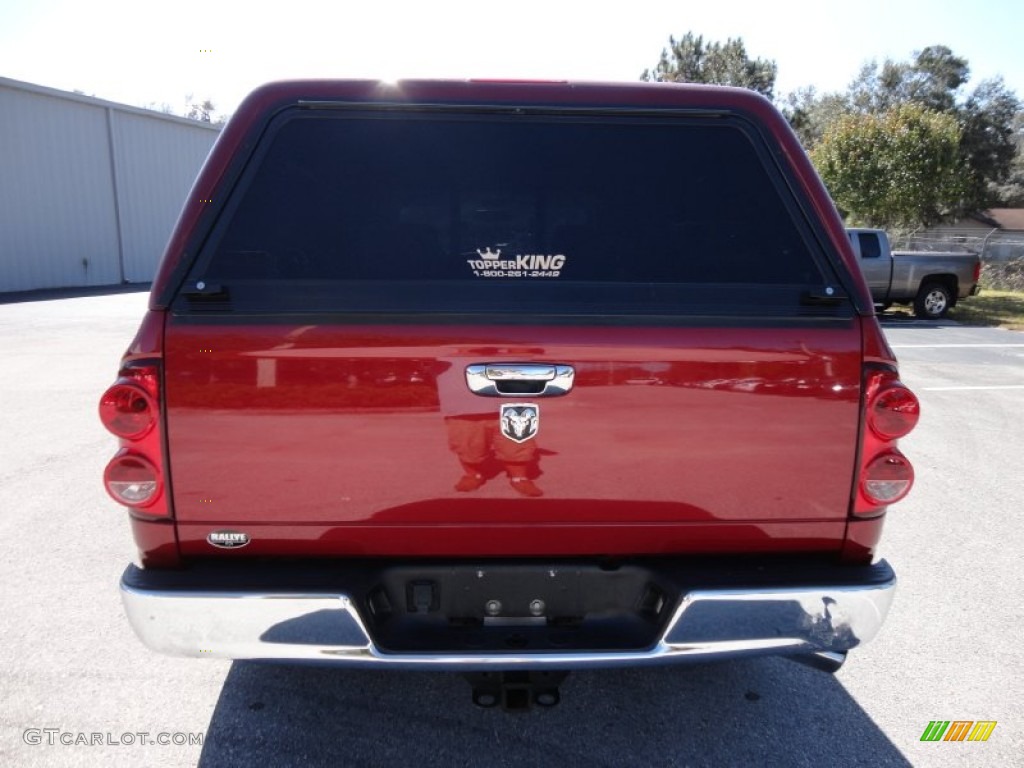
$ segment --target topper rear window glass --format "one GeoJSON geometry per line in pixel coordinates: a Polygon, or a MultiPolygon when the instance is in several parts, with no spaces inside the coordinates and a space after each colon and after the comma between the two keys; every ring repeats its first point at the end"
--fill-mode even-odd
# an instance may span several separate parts
{"type": "Polygon", "coordinates": [[[711,121],[476,118],[433,116],[370,118],[318,116],[293,118],[278,129],[250,174],[207,263],[206,276],[214,279],[251,278],[352,280],[399,279],[481,281],[483,272],[558,271],[557,280],[612,282],[684,282],[806,284],[820,280],[812,258],[775,185],[745,132],[727,123],[711,121]],[[484,270],[494,261],[505,269],[484,270]]]}

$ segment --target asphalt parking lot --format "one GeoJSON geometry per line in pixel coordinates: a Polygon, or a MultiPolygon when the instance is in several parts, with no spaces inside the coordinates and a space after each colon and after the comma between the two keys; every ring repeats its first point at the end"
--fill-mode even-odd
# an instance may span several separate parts
{"type": "Polygon", "coordinates": [[[882,551],[899,573],[900,586],[890,618],[877,640],[857,651],[835,677],[778,658],[699,666],[575,673],[567,679],[559,707],[514,715],[472,707],[467,684],[456,675],[342,670],[168,658],[150,653],[137,642],[122,614],[116,583],[133,550],[125,513],[104,494],[99,479],[115,443],[96,418],[96,405],[140,319],[144,293],[0,304],[0,632],[0,765],[218,766],[222,765],[663,766],[1024,765],[1024,664],[1018,651],[1024,619],[1024,471],[1024,333],[904,321],[885,321],[887,335],[901,360],[904,380],[920,395],[924,412],[918,429],[901,444],[919,475],[914,493],[890,511],[882,551]],[[988,742],[922,743],[919,739],[931,720],[997,720],[988,742]],[[143,744],[164,734],[173,743],[201,737],[203,744],[143,744]]]}

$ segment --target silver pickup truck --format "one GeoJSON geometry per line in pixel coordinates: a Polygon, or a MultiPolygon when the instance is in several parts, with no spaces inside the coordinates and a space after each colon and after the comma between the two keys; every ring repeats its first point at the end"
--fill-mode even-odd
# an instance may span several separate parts
{"type": "Polygon", "coordinates": [[[981,263],[979,254],[967,252],[892,251],[886,231],[875,229],[848,229],[847,233],[871,291],[875,304],[887,308],[893,304],[912,304],[917,317],[934,319],[943,317],[959,300],[978,294],[981,263]]]}

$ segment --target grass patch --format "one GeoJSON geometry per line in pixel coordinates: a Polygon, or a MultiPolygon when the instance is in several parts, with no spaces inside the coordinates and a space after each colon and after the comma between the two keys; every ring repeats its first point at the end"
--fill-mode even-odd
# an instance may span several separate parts
{"type": "Polygon", "coordinates": [[[966,325],[1003,327],[1013,330],[1024,330],[1024,292],[1006,291],[983,289],[980,295],[961,300],[949,313],[949,318],[966,325]]]}

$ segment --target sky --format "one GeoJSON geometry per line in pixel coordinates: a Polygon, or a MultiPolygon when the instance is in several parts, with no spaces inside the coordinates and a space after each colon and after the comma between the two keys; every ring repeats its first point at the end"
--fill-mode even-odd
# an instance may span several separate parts
{"type": "Polygon", "coordinates": [[[692,31],[714,41],[742,37],[749,56],[774,59],[778,65],[776,96],[811,84],[821,91],[844,90],[867,60],[905,60],[927,45],[944,44],[971,63],[972,83],[998,75],[1024,99],[1024,15],[1018,0],[978,0],[970,4],[945,0],[862,0],[854,2],[766,0],[609,2],[566,0],[465,0],[375,1],[253,0],[0,0],[0,76],[139,106],[166,104],[179,115],[185,110],[188,94],[198,101],[211,98],[220,113],[231,113],[246,93],[263,82],[296,77],[400,79],[440,77],[519,78],[631,81],[655,64],[669,37],[692,31]]]}

